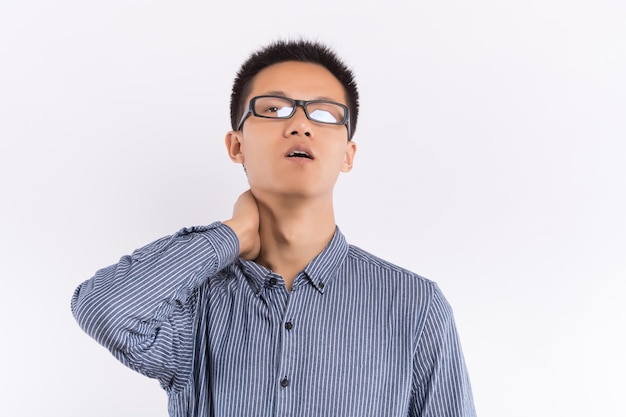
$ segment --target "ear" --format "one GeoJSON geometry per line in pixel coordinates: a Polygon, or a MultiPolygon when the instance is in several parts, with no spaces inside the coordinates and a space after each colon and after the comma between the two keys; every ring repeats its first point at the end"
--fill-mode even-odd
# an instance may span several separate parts
{"type": "Polygon", "coordinates": [[[225,143],[229,157],[234,162],[243,164],[245,159],[242,150],[242,144],[241,139],[240,132],[234,131],[229,131],[225,137],[225,143]]]}
{"type": "Polygon", "coordinates": [[[352,141],[348,141],[346,147],[344,159],[342,166],[341,171],[346,173],[352,171],[353,163],[357,147],[356,143],[352,141]]]}

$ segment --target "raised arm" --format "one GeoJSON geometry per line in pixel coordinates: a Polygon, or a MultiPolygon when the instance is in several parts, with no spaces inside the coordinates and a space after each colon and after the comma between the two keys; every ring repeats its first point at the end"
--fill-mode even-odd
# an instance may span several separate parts
{"type": "Polygon", "coordinates": [[[120,259],[119,263],[100,270],[90,279],[81,284],[74,292],[71,302],[72,313],[84,331],[112,352],[121,362],[144,375],[159,379],[164,388],[176,383],[183,383],[187,373],[191,370],[192,328],[195,311],[193,300],[194,290],[234,260],[239,252],[238,238],[231,228],[217,221],[209,226],[186,228],[171,236],[160,239],[120,259]]]}
{"type": "Polygon", "coordinates": [[[245,191],[234,205],[233,218],[207,226],[186,228],[171,236],[165,237],[135,251],[132,255],[122,257],[118,263],[97,271],[95,276],[81,284],[74,292],[71,302],[72,313],[84,331],[108,349],[125,365],[147,376],[159,379],[164,389],[185,383],[192,367],[193,345],[193,326],[196,313],[195,298],[196,290],[238,257],[249,259],[256,257],[260,248],[258,210],[255,199],[250,191],[245,191]]]}

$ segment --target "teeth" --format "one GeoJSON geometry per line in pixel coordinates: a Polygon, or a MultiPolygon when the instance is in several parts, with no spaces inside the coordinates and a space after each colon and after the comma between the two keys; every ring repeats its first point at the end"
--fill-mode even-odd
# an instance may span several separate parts
{"type": "Polygon", "coordinates": [[[309,154],[303,151],[294,151],[288,156],[293,157],[310,157],[309,154]]]}

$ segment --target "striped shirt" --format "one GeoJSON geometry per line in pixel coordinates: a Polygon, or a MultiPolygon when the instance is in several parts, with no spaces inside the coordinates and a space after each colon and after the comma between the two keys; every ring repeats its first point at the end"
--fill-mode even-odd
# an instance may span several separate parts
{"type": "Polygon", "coordinates": [[[119,263],[100,270],[75,290],[71,305],[74,316],[84,331],[111,351],[125,365],[149,377],[158,379],[168,395],[168,409],[171,417],[209,416],[380,417],[421,416],[475,416],[471,390],[451,308],[435,283],[348,244],[339,229],[323,251],[297,276],[288,292],[282,277],[254,262],[238,259],[238,239],[231,228],[217,221],[209,226],[186,228],[173,235],[158,240],[121,258],[119,263]]]}

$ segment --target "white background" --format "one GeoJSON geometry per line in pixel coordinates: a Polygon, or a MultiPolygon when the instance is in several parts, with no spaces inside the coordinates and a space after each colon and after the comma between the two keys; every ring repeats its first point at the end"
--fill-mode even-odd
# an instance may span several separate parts
{"type": "Polygon", "coordinates": [[[361,89],[362,110],[355,138],[359,148],[353,172],[340,177],[336,192],[337,222],[350,242],[438,282],[454,308],[480,417],[624,415],[626,254],[626,6],[623,0],[405,1],[217,2],[183,1],[62,1],[5,1],[0,8],[0,251],[2,276],[0,382],[2,416],[166,416],[166,398],[158,383],[128,370],[78,328],[70,312],[70,296],[78,284],[131,250],[180,228],[227,218],[236,196],[246,188],[243,171],[227,158],[222,140],[228,127],[229,92],[236,70],[251,51],[273,39],[307,36],[329,43],[353,67],[361,89]]]}

